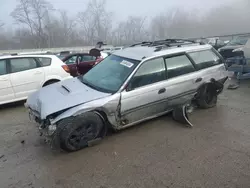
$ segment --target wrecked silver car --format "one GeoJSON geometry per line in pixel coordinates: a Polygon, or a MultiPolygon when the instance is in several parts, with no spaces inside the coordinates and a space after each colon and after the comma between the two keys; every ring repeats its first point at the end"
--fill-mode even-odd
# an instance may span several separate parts
{"type": "Polygon", "coordinates": [[[109,127],[115,130],[120,130],[150,119],[163,115],[169,112],[173,111],[174,119],[192,126],[187,117],[187,107],[194,103],[199,107],[204,108],[210,108],[216,105],[217,101],[217,96],[222,90],[227,77],[224,61],[218,53],[214,50],[212,46],[196,43],[191,41],[167,39],[167,40],[140,43],[116,52],[106,58],[87,73],[85,75],[59,82],[43,88],[29,96],[25,105],[29,110],[30,117],[36,121],[42,134],[51,139],[51,142],[57,144],[62,149],[68,151],[76,151],[88,146],[92,142],[99,140],[105,136],[109,127]]]}

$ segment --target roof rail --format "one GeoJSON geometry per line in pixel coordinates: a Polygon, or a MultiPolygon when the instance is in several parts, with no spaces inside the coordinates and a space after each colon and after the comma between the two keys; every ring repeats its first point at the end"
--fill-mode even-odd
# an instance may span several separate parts
{"type": "Polygon", "coordinates": [[[150,42],[148,41],[137,43],[130,46],[128,47],[140,46],[157,47],[161,47],[159,46],[166,47],[175,47],[173,46],[181,47],[183,45],[193,44],[197,44],[199,43],[200,45],[205,44],[201,42],[197,42],[193,40],[185,39],[166,39],[164,40],[159,40],[150,42]]]}
{"type": "Polygon", "coordinates": [[[129,46],[130,47],[139,46],[137,45],[143,46],[147,46],[153,43],[154,42],[147,41],[143,41],[145,42],[136,43],[129,46]]]}

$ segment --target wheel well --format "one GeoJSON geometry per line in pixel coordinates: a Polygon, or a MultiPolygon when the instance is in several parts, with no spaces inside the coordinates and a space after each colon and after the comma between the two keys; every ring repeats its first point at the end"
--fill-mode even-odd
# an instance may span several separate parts
{"type": "Polygon", "coordinates": [[[49,83],[54,82],[59,82],[61,80],[55,79],[49,79],[51,80],[47,80],[43,85],[43,87],[48,85],[49,83]]]}
{"type": "Polygon", "coordinates": [[[205,87],[209,87],[209,89],[213,89],[215,84],[212,82],[208,82],[203,84],[197,89],[197,93],[195,98],[199,98],[199,97],[201,93],[205,87]]]}
{"type": "Polygon", "coordinates": [[[106,113],[100,110],[96,110],[94,111],[97,115],[101,116],[100,117],[104,122],[106,125],[108,123],[108,119],[106,113]]]}
{"type": "Polygon", "coordinates": [[[106,135],[108,130],[112,129],[112,127],[107,117],[106,113],[100,110],[95,110],[94,113],[95,113],[99,116],[101,116],[99,117],[103,120],[104,124],[104,128],[102,132],[102,136],[106,135]]]}

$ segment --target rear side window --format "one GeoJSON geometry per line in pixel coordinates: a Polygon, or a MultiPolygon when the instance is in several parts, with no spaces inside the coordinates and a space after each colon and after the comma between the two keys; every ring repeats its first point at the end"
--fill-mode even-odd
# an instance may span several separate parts
{"type": "Polygon", "coordinates": [[[204,50],[206,51],[202,51],[189,53],[190,56],[194,61],[196,65],[199,70],[202,69],[203,69],[214,66],[215,65],[221,64],[222,62],[220,58],[213,52],[210,50],[204,50]]]}
{"type": "Polygon", "coordinates": [[[179,76],[190,73],[195,71],[195,69],[193,65],[186,55],[180,55],[178,56],[170,57],[165,59],[167,70],[167,74],[168,78],[171,78],[179,76]]]}
{"type": "Polygon", "coordinates": [[[0,76],[3,75],[7,74],[6,60],[0,60],[0,76]]]}
{"type": "Polygon", "coordinates": [[[50,66],[51,64],[51,58],[39,57],[38,59],[43,67],[46,66],[50,66]]]}
{"type": "Polygon", "coordinates": [[[17,59],[12,59],[10,60],[11,72],[14,73],[28,70],[37,68],[38,66],[37,61],[36,63],[35,59],[31,58],[15,58],[17,59]]]}

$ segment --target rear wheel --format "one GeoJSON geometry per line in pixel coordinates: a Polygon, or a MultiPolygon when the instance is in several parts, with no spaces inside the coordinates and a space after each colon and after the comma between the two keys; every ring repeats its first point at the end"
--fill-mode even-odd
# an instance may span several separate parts
{"type": "Polygon", "coordinates": [[[217,101],[217,92],[215,88],[214,88],[212,84],[208,84],[201,88],[201,89],[199,93],[199,96],[197,101],[198,105],[198,107],[205,109],[214,107],[215,105],[216,107],[217,101]]]}
{"type": "Polygon", "coordinates": [[[70,152],[76,151],[84,148],[87,147],[89,142],[94,140],[100,137],[100,134],[104,126],[104,124],[101,118],[96,114],[91,112],[88,112],[81,115],[63,120],[58,124],[59,132],[58,131],[59,136],[60,144],[61,149],[70,152]]]}

